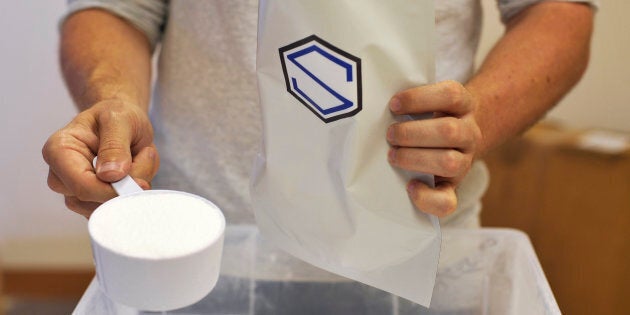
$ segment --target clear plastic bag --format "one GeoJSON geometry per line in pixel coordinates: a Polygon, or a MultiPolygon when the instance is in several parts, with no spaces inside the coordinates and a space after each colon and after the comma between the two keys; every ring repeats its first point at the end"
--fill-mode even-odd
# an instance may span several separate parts
{"type": "MultiPolygon", "coordinates": [[[[397,315],[437,314],[477,315],[490,314],[513,315],[545,314],[552,315],[561,314],[532,247],[526,235],[519,231],[507,229],[444,230],[444,245],[430,309],[378,289],[325,272],[296,259],[273,246],[262,238],[254,226],[227,226],[221,275],[214,290],[201,301],[187,308],[166,312],[173,315],[270,315],[319,314],[342,315],[350,314],[397,315]]],[[[95,279],[84,295],[75,311],[74,315],[131,315],[156,313],[142,312],[114,303],[99,290],[95,279]]]]}

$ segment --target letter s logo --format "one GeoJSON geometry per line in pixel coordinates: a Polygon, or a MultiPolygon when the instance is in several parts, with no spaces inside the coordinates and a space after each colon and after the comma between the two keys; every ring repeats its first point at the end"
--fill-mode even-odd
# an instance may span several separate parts
{"type": "Polygon", "coordinates": [[[326,123],[352,116],[361,111],[362,107],[361,100],[361,63],[360,59],[341,50],[316,36],[313,35],[279,49],[284,74],[288,92],[326,123]]]}

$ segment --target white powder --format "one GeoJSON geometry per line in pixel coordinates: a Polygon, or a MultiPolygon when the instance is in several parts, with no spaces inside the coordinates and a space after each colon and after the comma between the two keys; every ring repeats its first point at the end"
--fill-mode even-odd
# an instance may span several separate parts
{"type": "Polygon", "coordinates": [[[93,239],[101,245],[115,252],[129,256],[152,259],[159,259],[177,257],[190,254],[198,251],[213,243],[220,235],[225,223],[221,212],[215,205],[204,199],[190,194],[170,191],[146,191],[141,193],[127,196],[117,197],[100,206],[91,217],[89,223],[89,229],[93,239]]]}

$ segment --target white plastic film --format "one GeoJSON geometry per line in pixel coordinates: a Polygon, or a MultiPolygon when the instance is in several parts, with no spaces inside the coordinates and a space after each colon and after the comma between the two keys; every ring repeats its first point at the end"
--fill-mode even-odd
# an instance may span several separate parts
{"type": "Polygon", "coordinates": [[[423,174],[409,174],[393,168],[387,161],[388,144],[386,140],[386,130],[397,118],[390,113],[387,103],[397,91],[432,82],[434,73],[434,0],[410,1],[260,0],[257,71],[264,126],[264,147],[257,159],[252,179],[251,192],[257,222],[263,235],[285,251],[318,267],[381,289],[426,306],[430,303],[440,251],[440,228],[437,218],[420,213],[412,205],[405,190],[406,182],[413,176],[432,184],[433,177],[423,174]]]}

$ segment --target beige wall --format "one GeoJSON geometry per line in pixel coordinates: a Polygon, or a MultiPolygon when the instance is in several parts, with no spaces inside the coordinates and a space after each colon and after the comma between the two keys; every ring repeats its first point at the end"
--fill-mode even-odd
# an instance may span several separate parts
{"type": "MultiPolygon", "coordinates": [[[[592,54],[589,67],[583,79],[573,91],[553,110],[549,113],[548,117],[563,122],[572,127],[593,127],[630,132],[630,97],[628,93],[630,89],[630,64],[628,60],[630,55],[630,20],[627,15],[630,10],[630,1],[616,0],[601,0],[601,6],[596,16],[596,23],[592,46],[592,54]]],[[[503,27],[499,21],[495,0],[482,0],[484,9],[485,18],[478,60],[484,56],[503,31],[503,27]]]]}
{"type": "Polygon", "coordinates": [[[58,72],[57,57],[57,21],[65,7],[65,0],[43,1],[0,1],[0,37],[2,41],[0,52],[0,127],[0,244],[3,239],[28,238],[47,238],[53,236],[64,236],[73,237],[86,235],[86,220],[66,210],[62,198],[47,188],[46,179],[48,169],[41,157],[41,149],[48,136],[68,122],[75,112],[58,72]]]}

